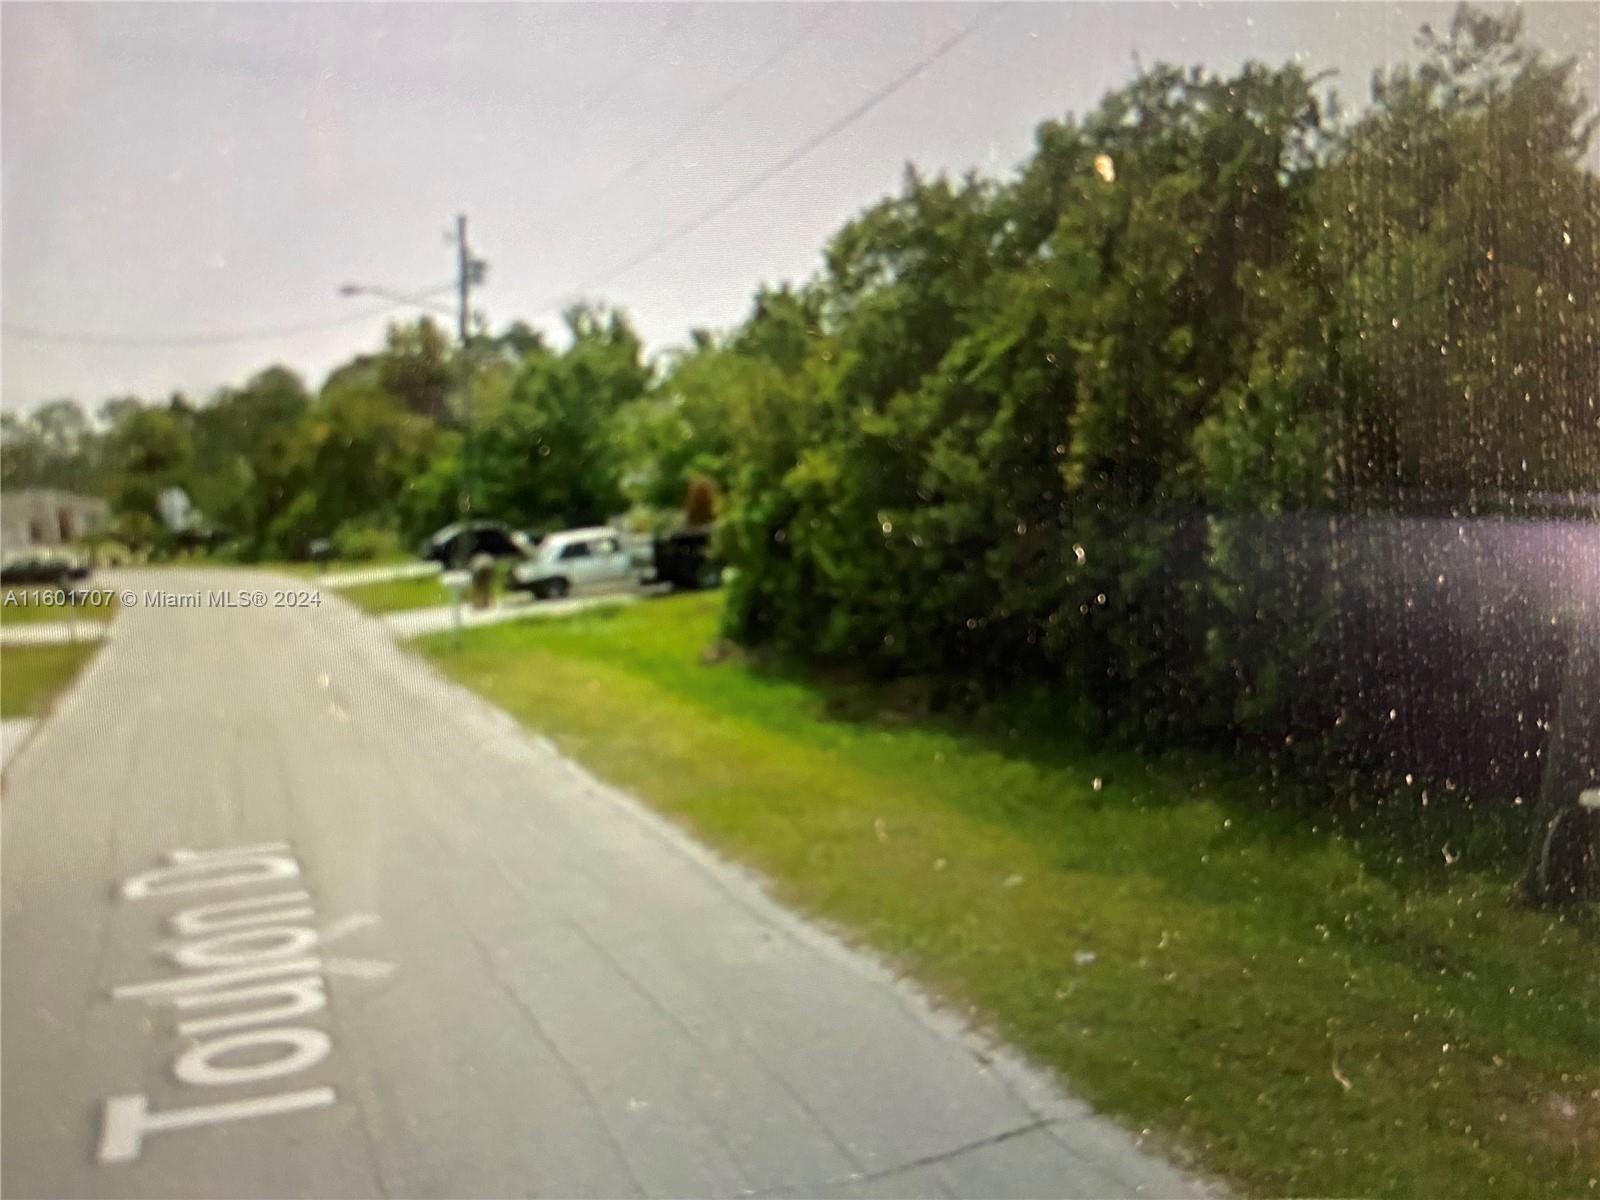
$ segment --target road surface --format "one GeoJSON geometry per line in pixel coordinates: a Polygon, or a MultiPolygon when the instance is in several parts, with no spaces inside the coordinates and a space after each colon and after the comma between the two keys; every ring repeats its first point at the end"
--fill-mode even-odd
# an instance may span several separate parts
{"type": "MultiPolygon", "coordinates": [[[[871,961],[773,904],[755,883],[395,646],[384,626],[335,600],[307,609],[222,608],[122,605],[115,634],[6,773],[3,813],[3,1186],[6,1196],[1184,1195],[1200,1189],[1007,1054],[982,1048],[871,961]]],[[[264,576],[199,571],[119,574],[113,585],[182,596],[263,586],[264,576]]]]}

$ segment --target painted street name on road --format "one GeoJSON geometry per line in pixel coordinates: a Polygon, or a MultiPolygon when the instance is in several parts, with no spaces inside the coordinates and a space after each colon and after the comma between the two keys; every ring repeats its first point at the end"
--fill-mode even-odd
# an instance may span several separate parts
{"type": "Polygon", "coordinates": [[[316,915],[308,892],[294,886],[302,867],[284,842],[207,851],[178,850],[168,854],[165,865],[138,874],[121,884],[120,897],[131,904],[168,897],[272,885],[269,893],[199,903],[172,913],[165,922],[174,939],[157,947],[158,954],[180,969],[180,975],[114,987],[112,998],[171,1006],[179,1015],[175,1034],[184,1041],[171,1064],[172,1075],[181,1086],[196,1088],[270,1084],[278,1089],[244,1099],[201,1103],[157,1111],[144,1093],[113,1096],[104,1102],[97,1160],[104,1164],[136,1161],[148,1135],[330,1106],[337,1098],[332,1086],[293,1088],[287,1082],[323,1062],[332,1050],[328,1031],[302,1021],[327,1009],[325,963],[314,951],[324,939],[311,923],[316,915]]]}

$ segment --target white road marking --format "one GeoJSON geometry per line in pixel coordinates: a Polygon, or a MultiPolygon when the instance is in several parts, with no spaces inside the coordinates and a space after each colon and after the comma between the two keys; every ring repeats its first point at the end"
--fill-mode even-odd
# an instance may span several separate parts
{"type": "Polygon", "coordinates": [[[242,1032],[199,1043],[184,1051],[173,1063],[173,1074],[179,1082],[196,1086],[225,1086],[260,1083],[308,1069],[324,1060],[331,1049],[331,1038],[321,1030],[296,1027],[286,1027],[242,1032]],[[245,1065],[228,1066],[215,1063],[217,1058],[242,1050],[258,1049],[262,1047],[285,1047],[289,1053],[245,1065]]]}
{"type": "Polygon", "coordinates": [[[261,962],[302,955],[315,947],[319,940],[316,930],[303,926],[281,925],[225,933],[197,941],[182,943],[166,952],[166,956],[176,965],[193,970],[249,966],[261,962]]]}
{"type": "Polygon", "coordinates": [[[371,980],[386,978],[395,971],[395,965],[381,960],[340,958],[329,958],[322,964],[325,975],[348,977],[371,980]]]}
{"type": "Polygon", "coordinates": [[[257,924],[310,919],[315,915],[309,904],[310,894],[302,890],[269,896],[255,897],[194,907],[173,914],[168,921],[169,928],[179,937],[193,937],[257,924]],[[281,905],[303,905],[282,910],[281,905]]]}
{"type": "Polygon", "coordinates": [[[334,921],[323,927],[320,936],[321,944],[326,945],[358,931],[379,924],[379,919],[376,915],[368,913],[351,913],[334,921]]]}
{"type": "Polygon", "coordinates": [[[299,877],[299,862],[287,855],[271,853],[253,853],[242,856],[199,856],[187,851],[176,851],[168,857],[171,865],[142,873],[125,881],[120,889],[124,900],[139,900],[151,897],[299,877]]]}
{"type": "Polygon", "coordinates": [[[177,1025],[178,1036],[190,1037],[280,1020],[291,1020],[326,1008],[326,994],[322,977],[316,974],[307,974],[295,978],[241,988],[179,996],[172,1001],[174,1007],[183,1010],[258,1000],[277,1000],[278,1004],[225,1015],[184,1021],[177,1025]]]}
{"type": "Polygon", "coordinates": [[[286,852],[290,849],[287,843],[279,841],[242,846],[201,851],[186,849],[177,849],[169,852],[165,857],[168,864],[177,865],[242,857],[249,855],[286,852]]]}
{"type": "Polygon", "coordinates": [[[111,993],[113,1000],[145,999],[157,1002],[167,998],[205,990],[209,988],[286,974],[295,974],[324,969],[321,960],[316,958],[305,958],[291,961],[267,963],[257,966],[200,975],[184,975],[114,987],[111,993]]]}
{"type": "MultiPolygon", "coordinates": [[[[332,1039],[323,1029],[286,1024],[327,1010],[326,974],[381,980],[393,973],[395,965],[377,960],[342,958],[325,961],[312,952],[324,942],[343,938],[380,923],[373,913],[350,913],[317,930],[309,891],[297,889],[189,906],[169,915],[163,923],[175,937],[153,949],[186,973],[112,988],[111,998],[169,1005],[183,1014],[174,1032],[187,1042],[170,1065],[177,1083],[191,1087],[259,1085],[310,1070],[331,1055],[332,1039]]],[[[115,1096],[105,1101],[97,1159],[104,1164],[137,1160],[147,1134],[330,1106],[338,1097],[329,1086],[217,1104],[192,1106],[154,1113],[145,1094],[115,1096]]],[[[136,875],[121,884],[120,895],[126,901],[299,878],[302,869],[287,845],[281,842],[210,851],[175,850],[165,856],[165,865],[136,875]]],[[[349,717],[329,702],[341,720],[349,717]]]]}
{"type": "Polygon", "coordinates": [[[332,1087],[320,1087],[300,1091],[259,1097],[238,1101],[193,1106],[159,1113],[150,1111],[148,1098],[142,1094],[112,1097],[105,1102],[97,1159],[102,1163],[124,1163],[136,1160],[141,1155],[144,1136],[149,1133],[197,1127],[329,1106],[335,1103],[336,1095],[332,1087]]]}

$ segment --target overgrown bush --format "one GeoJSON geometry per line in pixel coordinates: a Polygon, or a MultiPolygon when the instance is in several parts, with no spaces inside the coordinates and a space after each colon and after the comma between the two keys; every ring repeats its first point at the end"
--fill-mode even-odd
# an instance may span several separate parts
{"type": "Polygon", "coordinates": [[[1508,546],[1546,532],[1468,535],[1441,524],[1386,525],[1379,515],[1426,495],[1437,511],[1472,514],[1491,496],[1600,486],[1600,183],[1580,163],[1591,129],[1571,64],[1549,64],[1518,43],[1518,21],[1461,10],[1446,35],[1423,34],[1421,64],[1380,78],[1371,111],[1346,123],[1297,68],[1246,67],[1233,78],[1155,67],[1084,118],[1041,125],[1035,155],[1012,181],[927,179],[909,171],[904,189],[854,219],[828,246],[823,275],[798,293],[763,293],[748,324],[678,365],[695,386],[727,380],[730,490],[723,535],[734,578],[725,615],[730,637],[886,677],[944,678],[950,692],[1045,687],[1104,728],[1159,745],[1188,740],[1316,752],[1330,781],[1376,768],[1430,782],[1437,797],[1479,786],[1514,801],[1537,770],[1536,733],[1564,647],[1549,640],[1559,558],[1587,553],[1578,540],[1547,547],[1550,562],[1508,560],[1508,546]],[[1495,697],[1489,709],[1464,699],[1476,685],[1495,697]]]}
{"type": "Polygon", "coordinates": [[[403,547],[398,533],[394,529],[353,522],[340,527],[334,534],[332,540],[334,557],[338,560],[349,562],[370,562],[378,559],[395,557],[402,553],[403,547]]]}

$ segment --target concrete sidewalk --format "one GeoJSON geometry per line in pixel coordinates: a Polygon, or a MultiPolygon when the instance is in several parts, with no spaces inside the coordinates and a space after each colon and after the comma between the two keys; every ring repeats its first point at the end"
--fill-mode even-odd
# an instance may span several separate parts
{"type": "Polygon", "coordinates": [[[326,572],[315,575],[310,580],[317,585],[337,590],[361,585],[435,576],[443,573],[439,563],[428,562],[410,562],[365,568],[326,572]]]}
{"type": "MultiPolygon", "coordinates": [[[[590,609],[631,604],[642,598],[639,593],[619,592],[554,600],[534,601],[525,597],[504,597],[489,609],[478,609],[464,603],[460,608],[461,625],[465,629],[525,619],[544,619],[567,616],[590,609]]],[[[383,614],[381,618],[396,638],[406,639],[450,631],[456,627],[456,609],[448,606],[409,610],[383,614]]]]}
{"type": "Polygon", "coordinates": [[[31,734],[36,724],[34,718],[20,717],[0,719],[0,774],[8,768],[31,734]]]}
{"type": "Polygon", "coordinates": [[[31,646],[54,645],[99,641],[109,636],[110,622],[80,621],[12,623],[0,623],[0,646],[31,646]]]}

